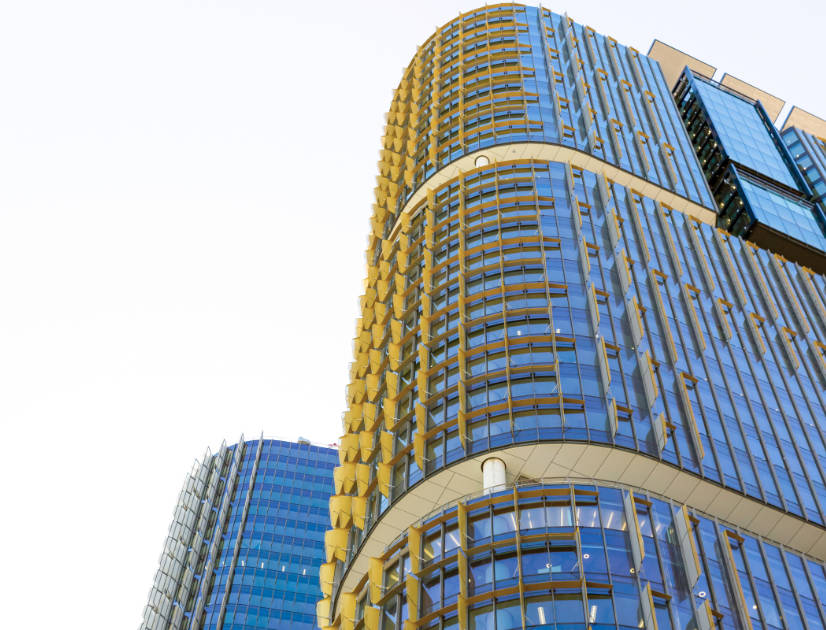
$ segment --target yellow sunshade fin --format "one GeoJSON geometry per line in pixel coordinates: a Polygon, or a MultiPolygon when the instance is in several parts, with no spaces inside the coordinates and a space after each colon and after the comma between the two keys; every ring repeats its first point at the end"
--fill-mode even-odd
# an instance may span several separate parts
{"type": "Polygon", "coordinates": [[[359,441],[360,455],[362,462],[366,462],[370,460],[374,449],[374,432],[370,431],[363,431],[358,435],[359,441]]]}
{"type": "Polygon", "coordinates": [[[363,403],[362,410],[362,415],[364,427],[367,431],[373,431],[377,422],[377,407],[374,403],[363,403]]]}
{"type": "Polygon", "coordinates": [[[327,562],[331,562],[336,559],[342,562],[346,561],[346,556],[349,528],[336,528],[325,531],[325,544],[326,558],[327,562]]]}
{"type": "Polygon", "coordinates": [[[397,399],[385,398],[383,402],[383,411],[385,427],[388,430],[392,430],[397,421],[396,414],[395,416],[397,399]]]}
{"type": "Polygon", "coordinates": [[[384,463],[388,463],[393,457],[393,450],[394,434],[383,430],[380,434],[380,441],[382,461],[384,463]]]}
{"type": "Polygon", "coordinates": [[[366,390],[367,398],[371,401],[375,401],[378,395],[379,389],[379,375],[375,374],[368,374],[365,378],[366,386],[366,390]]]}
{"type": "Polygon", "coordinates": [[[359,434],[354,434],[346,434],[340,438],[340,445],[339,450],[340,462],[342,465],[347,462],[354,462],[358,460],[360,447],[359,442],[359,434]]]}
{"type": "Polygon", "coordinates": [[[370,346],[372,339],[371,331],[367,330],[363,330],[359,336],[359,351],[366,353],[370,346]]]}
{"type": "Polygon", "coordinates": [[[331,603],[331,597],[325,597],[317,602],[316,607],[317,625],[321,628],[326,628],[329,624],[329,615],[331,603]]]}
{"type": "Polygon", "coordinates": [[[352,509],[352,497],[348,495],[335,495],[330,497],[329,502],[329,506],[331,526],[335,528],[342,528],[349,527],[351,523],[352,509]]]}
{"type": "Polygon", "coordinates": [[[356,464],[356,470],[357,492],[359,496],[366,496],[370,481],[370,466],[367,464],[356,464]]]}
{"type": "Polygon", "coordinates": [[[369,359],[370,369],[373,374],[377,374],[381,367],[383,356],[379,350],[375,349],[371,349],[369,352],[369,359]]]}
{"type": "Polygon", "coordinates": [[[425,444],[425,439],[423,434],[417,433],[414,436],[414,455],[415,461],[420,470],[424,472],[425,470],[424,456],[425,444]]]}
{"type": "Polygon", "coordinates": [[[408,543],[409,555],[411,566],[411,571],[415,574],[419,573],[421,553],[422,529],[410,526],[408,529],[408,543]]]}
{"type": "Polygon", "coordinates": [[[356,482],[356,463],[345,463],[344,465],[335,467],[333,472],[334,480],[335,494],[341,494],[352,492],[356,482]]]}
{"type": "Polygon", "coordinates": [[[356,593],[348,592],[350,593],[341,593],[339,597],[340,611],[343,618],[352,622],[355,620],[356,604],[356,593]]]}
{"type": "Polygon", "coordinates": [[[378,299],[384,302],[387,299],[391,286],[390,282],[387,280],[377,280],[377,295],[378,299]]]}
{"type": "Polygon", "coordinates": [[[319,582],[322,593],[327,597],[331,597],[334,582],[336,562],[331,562],[327,563],[323,563],[320,568],[319,573],[319,582]]]}
{"type": "Polygon", "coordinates": [[[390,490],[390,481],[392,468],[389,464],[381,463],[381,462],[377,464],[377,478],[380,492],[386,497],[389,498],[390,490]]]}
{"type": "Polygon", "coordinates": [[[353,404],[345,415],[344,427],[347,433],[352,433],[358,432],[362,421],[363,411],[363,404],[358,404],[353,404]]]}
{"type": "Polygon", "coordinates": [[[400,344],[402,338],[403,326],[402,322],[398,319],[392,319],[390,323],[392,340],[394,344],[400,344]]]}
{"type": "Polygon", "coordinates": [[[374,306],[375,321],[381,325],[385,325],[390,311],[385,303],[381,302],[377,302],[374,306]]]}
{"type": "Polygon", "coordinates": [[[371,327],[375,320],[375,313],[374,308],[368,307],[363,310],[362,318],[362,326],[365,330],[371,327]]]}
{"type": "Polygon", "coordinates": [[[387,396],[390,398],[395,399],[398,397],[399,385],[399,374],[388,370],[385,374],[385,379],[387,391],[387,396]]]}
{"type": "Polygon", "coordinates": [[[374,348],[379,348],[383,345],[387,335],[387,325],[373,324],[371,329],[372,335],[372,343],[374,348]]]}
{"type": "Polygon", "coordinates": [[[349,398],[351,403],[358,403],[363,401],[365,390],[365,381],[360,379],[354,381],[348,386],[348,390],[349,398]]]}
{"type": "Polygon", "coordinates": [[[410,621],[414,622],[418,619],[419,601],[419,579],[414,573],[409,573],[405,576],[408,608],[408,613],[410,616],[410,621]]]}
{"type": "Polygon", "coordinates": [[[364,610],[364,624],[365,630],[378,630],[380,618],[380,609],[367,605],[364,610]]]}
{"type": "Polygon", "coordinates": [[[367,497],[352,497],[352,508],[351,506],[353,524],[360,529],[364,531],[367,505],[367,497]]]}
{"type": "Polygon", "coordinates": [[[371,286],[375,285],[379,275],[379,268],[373,265],[368,265],[367,270],[367,276],[368,284],[371,286]]]}
{"type": "Polygon", "coordinates": [[[370,583],[370,599],[373,604],[378,604],[382,597],[383,585],[383,579],[384,563],[381,558],[374,557],[369,559],[368,576],[370,583]]]}
{"type": "Polygon", "coordinates": [[[419,399],[422,401],[426,400],[429,395],[428,382],[428,375],[426,369],[420,369],[417,374],[417,385],[419,393],[419,399]]]}
{"type": "Polygon", "coordinates": [[[393,313],[395,318],[401,320],[404,315],[404,296],[400,294],[393,294],[393,313]]]}
{"type": "Polygon", "coordinates": [[[426,429],[427,419],[427,408],[422,404],[417,402],[415,406],[416,426],[417,432],[423,435],[426,429]]]}
{"type": "Polygon", "coordinates": [[[399,369],[400,364],[401,344],[397,343],[389,343],[388,346],[388,356],[390,368],[395,371],[399,369]]]}
{"type": "Polygon", "coordinates": [[[397,272],[394,276],[395,289],[396,293],[404,293],[407,283],[405,275],[397,272]]]}
{"type": "Polygon", "coordinates": [[[420,371],[427,371],[430,367],[430,351],[427,345],[420,343],[418,349],[419,362],[420,367],[420,371]]]}

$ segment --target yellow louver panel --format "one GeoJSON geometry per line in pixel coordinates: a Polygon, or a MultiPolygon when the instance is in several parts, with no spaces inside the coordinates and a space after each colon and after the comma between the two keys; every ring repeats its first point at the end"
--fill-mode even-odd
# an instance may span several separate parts
{"type": "Polygon", "coordinates": [[[334,558],[344,562],[346,559],[346,554],[349,531],[349,528],[335,529],[327,530],[325,534],[325,546],[327,562],[332,562],[334,558]]]}
{"type": "Polygon", "coordinates": [[[369,374],[365,377],[366,387],[366,391],[368,400],[375,401],[378,395],[380,382],[380,376],[376,374],[369,374]]]}
{"type": "Polygon", "coordinates": [[[343,593],[339,596],[340,604],[340,611],[343,619],[347,620],[351,623],[355,621],[356,601],[356,593],[343,593]]]}
{"type": "Polygon", "coordinates": [[[367,269],[367,276],[368,284],[371,286],[375,285],[378,278],[379,272],[378,268],[370,264],[367,269]]]}
{"type": "Polygon", "coordinates": [[[327,627],[329,623],[329,616],[331,601],[331,597],[325,597],[317,602],[316,607],[317,625],[321,628],[327,627]]]}
{"type": "Polygon", "coordinates": [[[345,417],[345,431],[348,433],[356,433],[360,428],[362,422],[363,404],[353,404],[345,417]]]}
{"type": "Polygon", "coordinates": [[[415,574],[419,573],[420,567],[422,530],[415,527],[408,527],[408,547],[410,555],[411,571],[415,574]]]}
{"type": "Polygon", "coordinates": [[[394,399],[398,398],[399,377],[398,373],[387,371],[385,375],[387,394],[388,398],[394,399]]]}
{"type": "Polygon", "coordinates": [[[354,381],[349,385],[348,389],[350,401],[354,403],[358,403],[362,401],[364,397],[365,389],[365,381],[360,379],[355,381],[354,381]]]}
{"type": "Polygon", "coordinates": [[[383,585],[384,562],[381,558],[373,557],[369,559],[368,576],[370,583],[370,599],[373,604],[378,604],[382,597],[383,585]]]}
{"type": "Polygon", "coordinates": [[[367,505],[367,497],[352,497],[352,507],[351,509],[353,524],[360,529],[364,530],[367,505]]]}
{"type": "Polygon", "coordinates": [[[382,360],[382,353],[378,350],[372,348],[369,352],[369,361],[370,369],[373,374],[377,374],[381,368],[382,360]]]}
{"type": "Polygon", "coordinates": [[[383,411],[385,427],[388,431],[391,431],[397,422],[397,418],[395,416],[395,399],[385,398],[383,404],[383,411]]]}
{"type": "Polygon", "coordinates": [[[370,348],[371,340],[371,333],[367,330],[363,330],[359,336],[359,350],[366,353],[366,351],[370,348]]]}
{"type": "Polygon", "coordinates": [[[382,347],[386,338],[387,327],[379,324],[375,324],[371,327],[373,347],[378,348],[382,347]]]}
{"type": "Polygon", "coordinates": [[[380,434],[380,442],[382,462],[387,463],[391,461],[393,456],[393,448],[394,434],[383,430],[380,434]]]}
{"type": "Polygon", "coordinates": [[[333,495],[329,500],[330,521],[333,528],[348,528],[351,522],[352,504],[352,497],[348,495],[333,495]]]}
{"type": "Polygon", "coordinates": [[[379,630],[380,613],[380,609],[370,606],[366,606],[364,612],[364,624],[365,630],[379,630]]]}
{"type": "Polygon", "coordinates": [[[388,357],[389,363],[391,370],[397,371],[399,368],[400,362],[401,344],[397,343],[389,343],[388,346],[388,357]]]}
{"type": "Polygon", "coordinates": [[[378,299],[382,301],[386,301],[388,295],[390,290],[391,285],[389,281],[385,280],[379,280],[377,283],[377,295],[378,299]]]}
{"type": "Polygon", "coordinates": [[[360,463],[356,465],[356,472],[357,492],[359,496],[365,496],[369,487],[370,479],[370,465],[360,463]]]}
{"type": "Polygon", "coordinates": [[[340,438],[339,456],[341,464],[343,465],[347,462],[354,462],[358,459],[359,453],[359,438],[358,434],[346,434],[340,438]]]}
{"type": "Polygon", "coordinates": [[[394,344],[400,344],[402,338],[403,326],[402,322],[398,319],[393,319],[390,321],[390,325],[392,340],[394,344]]]}
{"type": "Polygon", "coordinates": [[[375,313],[373,308],[366,308],[363,312],[362,318],[361,319],[363,328],[366,330],[370,329],[375,320],[375,313]]]}
{"type": "Polygon", "coordinates": [[[374,403],[363,403],[363,420],[364,428],[368,431],[373,431],[377,423],[377,407],[374,403]]]}
{"type": "Polygon", "coordinates": [[[389,498],[390,484],[390,480],[392,471],[392,467],[388,464],[379,462],[377,465],[377,479],[380,492],[386,497],[389,498]]]}
{"type": "Polygon", "coordinates": [[[381,302],[377,302],[374,306],[375,317],[375,321],[379,324],[385,326],[390,313],[387,304],[381,302]]]}
{"type": "Polygon", "coordinates": [[[417,620],[419,607],[419,594],[420,590],[419,585],[419,579],[412,571],[405,576],[406,586],[409,621],[411,625],[417,620]]]}
{"type": "Polygon", "coordinates": [[[359,435],[360,456],[363,463],[369,461],[374,450],[374,432],[368,431],[363,431],[359,435]]]}
{"type": "Polygon", "coordinates": [[[427,399],[428,395],[428,376],[426,370],[420,370],[417,374],[417,385],[419,393],[419,398],[423,401],[427,399]]]}
{"type": "Polygon", "coordinates": [[[320,588],[323,594],[327,597],[331,596],[333,587],[336,564],[335,562],[330,562],[328,563],[323,563],[320,568],[319,577],[320,588]]]}
{"type": "Polygon", "coordinates": [[[419,468],[423,471],[425,470],[424,460],[425,438],[421,433],[416,433],[414,436],[414,453],[415,461],[419,468]]]}
{"type": "Polygon", "coordinates": [[[341,494],[352,492],[356,482],[356,463],[345,463],[344,465],[336,467],[333,472],[334,480],[335,494],[341,494]]]}
{"type": "Polygon", "coordinates": [[[404,296],[400,294],[394,294],[392,300],[393,298],[393,314],[396,319],[402,319],[404,315],[404,296]]]}

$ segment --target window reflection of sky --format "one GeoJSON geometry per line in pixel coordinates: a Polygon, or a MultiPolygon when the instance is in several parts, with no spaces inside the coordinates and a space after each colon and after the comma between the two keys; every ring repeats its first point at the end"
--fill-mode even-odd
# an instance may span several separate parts
{"type": "Polygon", "coordinates": [[[794,188],[797,186],[787,166],[783,160],[755,106],[748,102],[698,79],[696,85],[702,102],[726,152],[732,160],[794,188]]]}
{"type": "Polygon", "coordinates": [[[740,183],[744,193],[758,221],[767,225],[796,239],[826,252],[826,240],[818,223],[815,218],[811,207],[804,203],[799,202],[761,186],[742,177],[740,183]]]}

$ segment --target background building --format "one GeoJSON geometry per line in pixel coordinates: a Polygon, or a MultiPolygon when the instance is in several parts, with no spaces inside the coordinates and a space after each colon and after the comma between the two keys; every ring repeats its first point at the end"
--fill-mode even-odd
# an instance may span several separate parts
{"type": "MultiPolygon", "coordinates": [[[[331,513],[317,614],[319,626],[349,630],[557,628],[736,629],[823,628],[826,593],[826,484],[826,282],[822,275],[716,228],[717,204],[657,61],[544,8],[501,4],[466,13],[442,27],[420,47],[393,96],[384,137],[367,256],[367,279],[357,331],[331,513]]],[[[746,138],[734,136],[725,146],[732,156],[746,138]]],[[[799,194],[810,193],[789,171],[799,194]]]]}
{"type": "Polygon", "coordinates": [[[267,439],[244,441],[242,437],[238,444],[223,447],[214,455],[207,452],[202,463],[196,464],[185,480],[141,626],[141,630],[166,630],[308,628],[315,626],[314,609],[318,594],[318,565],[324,560],[323,533],[328,525],[327,505],[332,484],[331,470],[338,461],[336,450],[303,442],[295,443],[267,439]]]}

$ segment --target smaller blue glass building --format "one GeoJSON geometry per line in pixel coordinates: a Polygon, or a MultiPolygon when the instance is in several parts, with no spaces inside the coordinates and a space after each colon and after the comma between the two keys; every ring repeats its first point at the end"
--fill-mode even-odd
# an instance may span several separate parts
{"type": "Polygon", "coordinates": [[[753,100],[727,87],[696,74],[686,67],[674,90],[675,98],[716,202],[719,227],[818,271],[826,271],[826,220],[822,206],[815,202],[815,194],[786,145],[794,139],[790,135],[784,142],[760,101],[753,100]]]}
{"type": "Polygon", "coordinates": [[[324,560],[323,534],[329,525],[328,500],[333,488],[332,468],[339,463],[337,450],[302,441],[297,443],[265,439],[246,441],[242,438],[235,446],[223,445],[217,454],[208,453],[186,478],[145,611],[141,630],[238,630],[315,627],[315,603],[319,596],[318,567],[324,560]]]}

